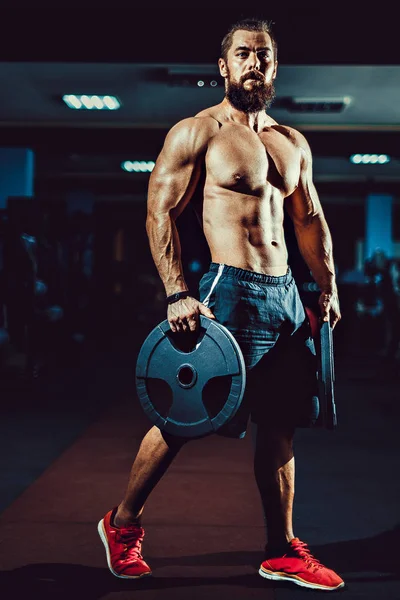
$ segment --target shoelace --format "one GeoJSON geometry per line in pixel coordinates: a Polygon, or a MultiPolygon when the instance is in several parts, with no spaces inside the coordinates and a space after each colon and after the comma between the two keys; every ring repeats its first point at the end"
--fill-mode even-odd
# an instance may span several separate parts
{"type": "Polygon", "coordinates": [[[139,528],[131,531],[126,531],[122,533],[118,532],[117,536],[117,540],[124,545],[125,560],[134,560],[138,558],[143,560],[143,557],[140,552],[141,548],[141,544],[143,540],[143,530],[139,528]]]}
{"type": "Polygon", "coordinates": [[[310,551],[306,543],[301,541],[297,541],[292,543],[292,549],[303,559],[306,564],[307,568],[313,568],[314,572],[324,567],[320,562],[320,561],[315,558],[310,551]]]}

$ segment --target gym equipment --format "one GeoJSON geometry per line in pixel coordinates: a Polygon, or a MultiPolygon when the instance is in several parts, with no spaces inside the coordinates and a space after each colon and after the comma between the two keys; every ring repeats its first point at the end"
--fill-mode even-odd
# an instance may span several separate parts
{"type": "Polygon", "coordinates": [[[306,307],[305,309],[309,320],[312,336],[314,340],[316,350],[318,365],[318,383],[320,412],[319,417],[319,426],[332,430],[337,426],[337,419],[334,392],[334,382],[335,380],[334,367],[333,336],[331,324],[325,320],[321,325],[320,320],[312,309],[306,307]]]}
{"type": "Polygon", "coordinates": [[[212,434],[231,419],[236,413],[242,401],[246,380],[244,360],[239,346],[232,334],[222,325],[201,315],[199,329],[195,334],[184,332],[181,337],[179,333],[172,333],[168,320],[163,321],[151,331],[140,349],[136,367],[136,386],[139,399],[145,412],[151,421],[163,431],[176,436],[191,438],[212,434]],[[190,346],[185,348],[183,343],[190,341],[190,346]],[[165,405],[169,396],[169,404],[165,405]]]}
{"type": "Polygon", "coordinates": [[[324,321],[320,328],[318,349],[317,353],[318,357],[318,380],[320,404],[320,412],[321,424],[326,428],[332,430],[337,426],[337,419],[334,392],[334,383],[335,379],[334,370],[333,339],[331,323],[324,321]]]}

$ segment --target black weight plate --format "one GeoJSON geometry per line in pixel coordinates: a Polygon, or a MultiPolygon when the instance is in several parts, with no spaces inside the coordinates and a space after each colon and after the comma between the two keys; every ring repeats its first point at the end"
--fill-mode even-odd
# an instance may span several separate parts
{"type": "Polygon", "coordinates": [[[240,348],[233,336],[226,328],[213,320],[201,316],[199,336],[194,348],[188,352],[183,351],[175,345],[176,338],[171,331],[167,320],[163,321],[149,334],[140,350],[136,367],[136,385],[139,399],[146,414],[155,425],[170,434],[183,437],[198,437],[213,433],[235,415],[241,403],[245,387],[245,366],[240,348]],[[211,418],[203,402],[203,389],[212,378],[230,376],[231,383],[222,407],[215,416],[211,418]],[[160,399],[152,396],[148,383],[153,379],[160,379],[167,383],[172,393],[172,404],[167,415],[162,415],[157,406],[160,399]]]}
{"type": "Polygon", "coordinates": [[[333,340],[332,329],[330,323],[326,321],[320,326],[319,343],[319,367],[318,372],[319,394],[322,425],[328,429],[334,429],[337,425],[337,419],[334,392],[334,383],[335,379],[334,368],[333,340]]]}

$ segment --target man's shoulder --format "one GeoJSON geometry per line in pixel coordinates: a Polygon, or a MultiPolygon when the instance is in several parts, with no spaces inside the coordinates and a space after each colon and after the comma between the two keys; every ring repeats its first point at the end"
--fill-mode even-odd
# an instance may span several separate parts
{"type": "Polygon", "coordinates": [[[218,123],[213,119],[206,117],[199,117],[197,116],[184,118],[175,124],[169,131],[165,140],[163,150],[176,156],[189,157],[194,157],[203,154],[207,149],[209,143],[212,138],[218,131],[218,123]]]}
{"type": "Polygon", "coordinates": [[[293,144],[304,149],[309,149],[308,143],[305,137],[301,132],[290,126],[277,123],[273,125],[273,128],[289,139],[293,144]]]}
{"type": "Polygon", "coordinates": [[[217,130],[219,129],[219,124],[216,118],[210,113],[205,110],[193,116],[187,117],[181,120],[174,125],[172,129],[177,130],[184,132],[190,132],[194,130],[198,132],[204,131],[205,132],[217,130]]]}
{"type": "Polygon", "coordinates": [[[303,168],[307,169],[310,164],[312,164],[312,154],[311,149],[307,140],[305,136],[301,132],[290,126],[280,125],[274,128],[279,128],[283,134],[287,136],[287,137],[295,147],[299,149],[301,157],[301,163],[303,168]]]}
{"type": "Polygon", "coordinates": [[[182,142],[196,139],[197,141],[206,143],[219,129],[218,121],[209,115],[196,114],[198,115],[185,118],[176,123],[169,131],[168,137],[176,139],[182,142]]]}

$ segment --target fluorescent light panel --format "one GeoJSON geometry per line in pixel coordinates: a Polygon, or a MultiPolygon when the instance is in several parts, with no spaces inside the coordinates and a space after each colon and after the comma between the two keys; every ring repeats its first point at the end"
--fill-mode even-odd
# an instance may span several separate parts
{"type": "Polygon", "coordinates": [[[151,172],[155,165],[155,161],[130,161],[128,160],[121,163],[121,168],[128,172],[151,172]]]}
{"type": "Polygon", "coordinates": [[[350,161],[354,164],[385,164],[390,162],[390,156],[383,154],[354,154],[350,156],[350,161]]]}
{"type": "Polygon", "coordinates": [[[121,107],[119,100],[114,96],[106,95],[102,96],[98,95],[90,95],[82,94],[84,95],[67,94],[62,97],[63,100],[69,108],[77,110],[117,110],[121,107]]]}

